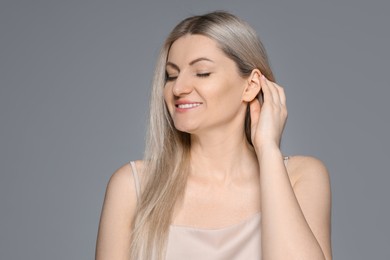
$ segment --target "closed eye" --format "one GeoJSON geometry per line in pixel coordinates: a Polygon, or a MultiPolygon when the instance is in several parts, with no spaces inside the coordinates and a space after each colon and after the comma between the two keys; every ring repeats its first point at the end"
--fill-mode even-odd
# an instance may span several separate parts
{"type": "Polygon", "coordinates": [[[166,82],[171,81],[173,81],[177,79],[177,76],[171,76],[167,74],[166,74],[165,78],[166,82]]]}
{"type": "Polygon", "coordinates": [[[199,77],[206,77],[210,76],[211,73],[197,73],[196,76],[199,77]]]}

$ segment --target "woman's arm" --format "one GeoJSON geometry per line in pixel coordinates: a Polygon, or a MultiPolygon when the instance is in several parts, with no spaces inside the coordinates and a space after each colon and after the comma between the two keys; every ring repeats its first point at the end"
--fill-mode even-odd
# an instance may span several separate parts
{"type": "Polygon", "coordinates": [[[264,259],[309,259],[311,260],[322,259],[331,260],[330,223],[331,198],[329,177],[326,169],[320,161],[311,157],[295,157],[289,160],[289,168],[294,172],[290,173],[295,176],[299,176],[293,187],[283,162],[283,158],[280,150],[275,148],[264,151],[259,159],[261,173],[260,177],[261,187],[262,222],[262,247],[264,259]]]}
{"type": "Polygon", "coordinates": [[[258,159],[260,170],[262,225],[262,249],[263,259],[269,260],[286,259],[328,260],[332,258],[330,238],[330,221],[331,199],[330,184],[327,170],[320,161],[310,157],[303,157],[291,159],[289,166],[291,176],[298,176],[298,180],[292,184],[283,161],[283,157],[279,147],[281,137],[287,117],[286,99],[283,89],[275,83],[267,80],[262,76],[253,78],[253,83],[259,84],[263,92],[264,102],[261,106],[257,98],[250,103],[251,117],[251,137],[258,159]]]}
{"type": "Polygon", "coordinates": [[[97,239],[95,260],[129,259],[131,232],[131,224],[137,203],[135,187],[130,165],[126,164],[113,173],[108,183],[101,215],[97,239]]]}

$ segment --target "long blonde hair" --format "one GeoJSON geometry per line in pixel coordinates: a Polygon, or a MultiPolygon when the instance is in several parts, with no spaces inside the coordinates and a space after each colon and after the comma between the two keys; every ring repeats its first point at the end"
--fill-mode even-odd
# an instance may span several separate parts
{"type": "MultiPolygon", "coordinates": [[[[190,134],[176,130],[165,103],[163,93],[166,77],[165,67],[170,47],[174,41],[187,34],[196,34],[206,36],[216,41],[225,54],[235,62],[242,77],[248,77],[253,69],[258,69],[269,79],[274,81],[274,77],[270,67],[265,49],[252,28],[246,23],[230,13],[218,11],[207,14],[186,18],[177,25],[168,36],[161,50],[156,66],[151,94],[149,123],[144,160],[145,167],[143,173],[146,179],[133,222],[133,231],[131,240],[131,259],[164,259],[166,244],[170,224],[175,207],[179,203],[183,196],[190,167],[190,134]]],[[[245,123],[245,131],[248,142],[251,143],[250,136],[250,120],[248,107],[245,123]]]]}

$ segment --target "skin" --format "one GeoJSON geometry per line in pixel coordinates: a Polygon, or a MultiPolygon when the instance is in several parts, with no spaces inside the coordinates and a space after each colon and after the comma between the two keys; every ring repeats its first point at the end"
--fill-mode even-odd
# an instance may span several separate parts
{"type": "MultiPolygon", "coordinates": [[[[183,202],[175,208],[172,224],[202,228],[220,228],[236,224],[261,212],[262,224],[262,249],[263,259],[331,259],[330,224],[331,197],[329,175],[322,162],[312,157],[302,156],[291,156],[286,168],[280,148],[280,141],[287,117],[286,98],[282,87],[264,78],[259,70],[254,69],[248,78],[241,78],[234,62],[227,57],[212,39],[199,35],[187,35],[174,42],[169,53],[167,67],[168,80],[164,89],[164,97],[176,128],[191,134],[191,169],[183,202]],[[253,148],[247,143],[243,129],[246,108],[249,103],[251,111],[253,148]],[[264,94],[264,102],[261,106],[255,97],[261,89],[264,94]],[[178,104],[201,104],[193,108],[177,108],[178,104]]],[[[134,213],[136,202],[135,190],[130,167],[127,163],[113,174],[108,184],[100,222],[96,253],[96,259],[126,259],[128,255],[131,223],[134,213]]],[[[137,161],[137,167],[142,176],[142,161],[137,161]]]]}

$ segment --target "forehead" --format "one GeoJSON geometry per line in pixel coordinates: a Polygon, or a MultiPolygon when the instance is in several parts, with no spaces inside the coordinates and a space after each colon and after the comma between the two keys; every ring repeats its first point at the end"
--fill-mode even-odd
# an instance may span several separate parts
{"type": "Polygon", "coordinates": [[[216,41],[206,36],[200,35],[192,35],[188,34],[179,38],[172,44],[168,54],[168,61],[177,63],[184,62],[186,63],[194,59],[201,57],[206,57],[212,59],[216,61],[221,60],[227,58],[221,49],[216,41]]]}

